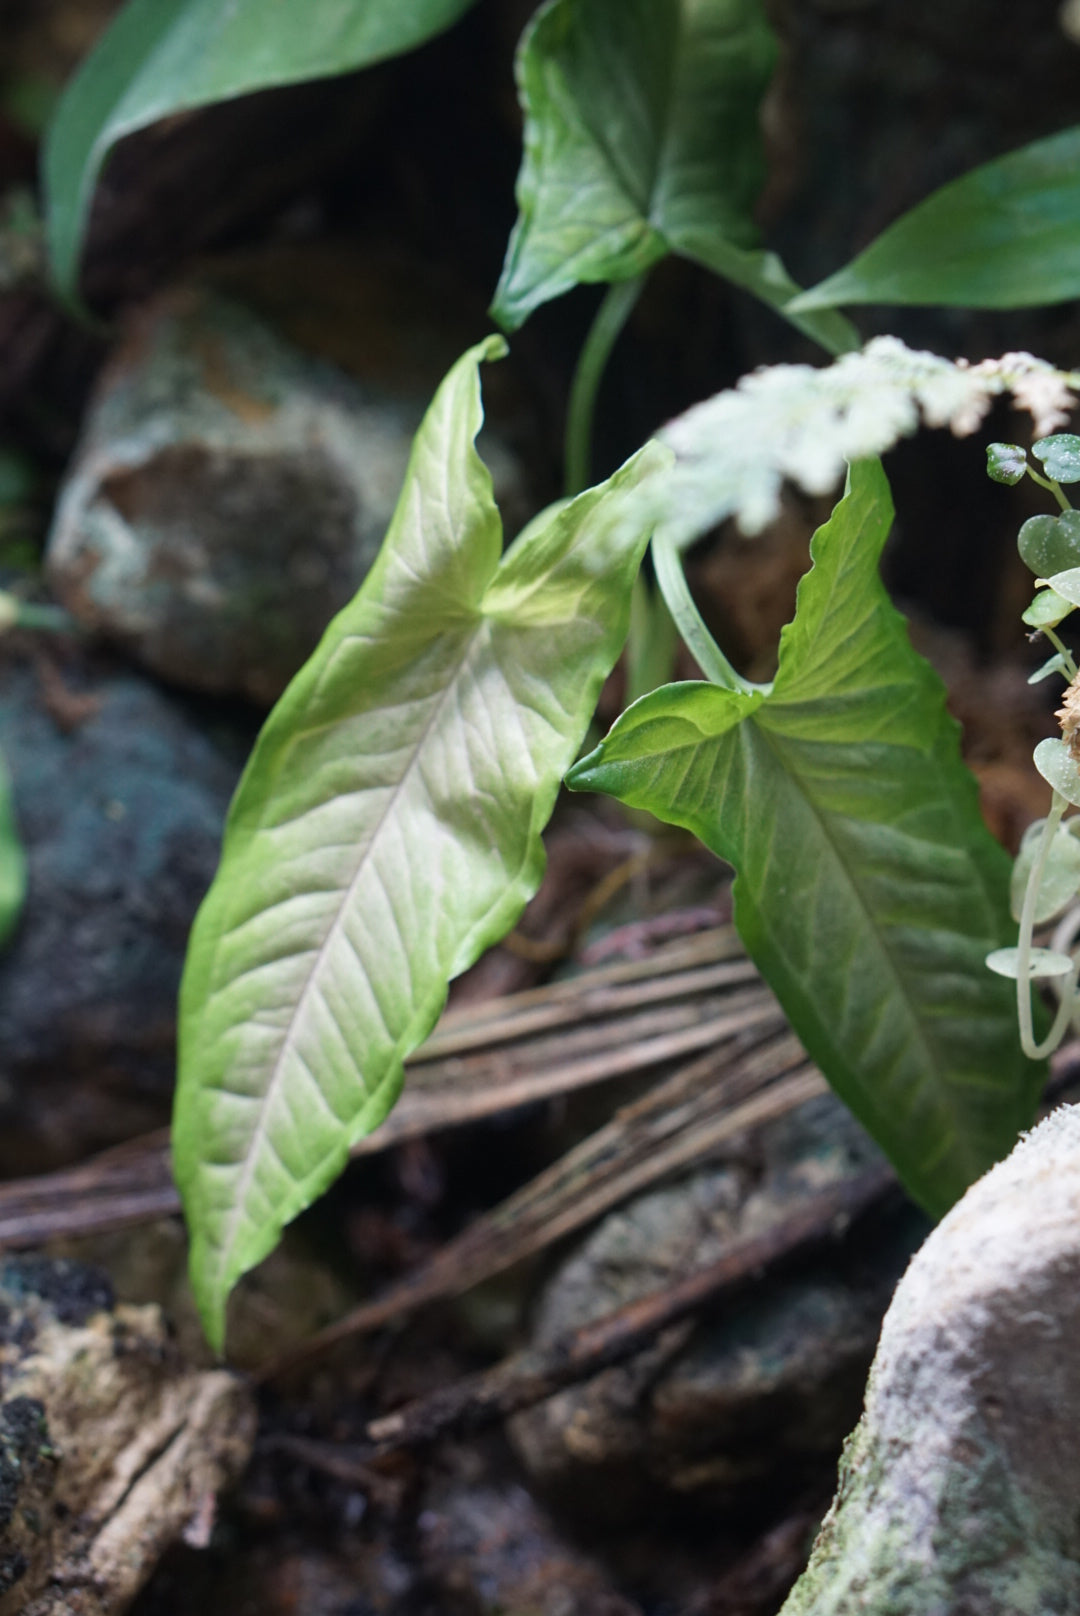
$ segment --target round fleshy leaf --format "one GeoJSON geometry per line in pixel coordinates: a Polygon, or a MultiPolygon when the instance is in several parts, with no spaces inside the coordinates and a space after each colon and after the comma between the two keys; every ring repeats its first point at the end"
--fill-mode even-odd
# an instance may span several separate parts
{"type": "Polygon", "coordinates": [[[1047,738],[1039,743],[1034,750],[1033,760],[1038,771],[1049,784],[1072,805],[1080,808],[1080,767],[1063,741],[1056,738],[1047,738]]]}
{"type": "MultiPolygon", "coordinates": [[[[1064,826],[1059,826],[1050,847],[1044,868],[1034,917],[1037,925],[1050,920],[1063,912],[1080,892],[1080,840],[1064,826]]],[[[1031,826],[1025,834],[1012,873],[1010,895],[1013,918],[1019,922],[1033,864],[1036,856],[1045,821],[1041,820],[1031,826]]]]}
{"type": "MultiPolygon", "coordinates": [[[[1033,948],[1030,952],[1028,979],[1041,979],[1065,977],[1072,974],[1074,967],[1073,961],[1069,956],[1049,949],[1033,948]]],[[[1019,950],[1015,948],[1002,948],[988,955],[985,962],[989,969],[999,975],[1015,980],[1018,976],[1018,963],[1019,950]]]]}
{"type": "Polygon", "coordinates": [[[1042,462],[1047,476],[1058,483],[1071,483],[1080,482],[1080,436],[1066,433],[1054,435],[1040,439],[1033,446],[1033,454],[1042,462]]]}
{"type": "Polygon", "coordinates": [[[1059,517],[1042,514],[1028,519],[1021,527],[1017,541],[1020,556],[1036,577],[1050,580],[1053,575],[1080,567],[1080,510],[1068,510],[1059,517]]]}
{"type": "Polygon", "coordinates": [[[1048,575],[1045,580],[1049,587],[1060,597],[1075,607],[1080,605],[1080,566],[1075,566],[1067,570],[1048,575]]]}
{"type": "Polygon", "coordinates": [[[1037,629],[1056,626],[1071,614],[1073,607],[1071,603],[1065,600],[1052,589],[1048,588],[1039,593],[1022,615],[1022,621],[1030,627],[1037,629]]]}
{"type": "Polygon", "coordinates": [[[996,482],[1013,486],[1020,481],[1026,473],[1027,465],[1026,451],[1020,446],[1007,443],[992,443],[987,446],[987,475],[996,482]]]}

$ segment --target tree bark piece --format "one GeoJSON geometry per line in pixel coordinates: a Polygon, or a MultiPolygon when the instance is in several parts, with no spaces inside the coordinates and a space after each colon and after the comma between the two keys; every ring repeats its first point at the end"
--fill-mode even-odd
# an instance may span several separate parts
{"type": "Polygon", "coordinates": [[[172,1346],[158,1308],[113,1306],[107,1279],[78,1263],[29,1257],[5,1260],[0,1269],[0,1616],[118,1616],[127,1609],[167,1547],[186,1533],[190,1541],[207,1541],[218,1491],[235,1480],[248,1459],[254,1435],[254,1405],[245,1382],[224,1371],[191,1371],[172,1346]]]}

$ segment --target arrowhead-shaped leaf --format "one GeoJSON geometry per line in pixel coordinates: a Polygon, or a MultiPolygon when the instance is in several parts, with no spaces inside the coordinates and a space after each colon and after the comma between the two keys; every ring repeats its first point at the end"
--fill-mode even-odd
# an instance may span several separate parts
{"type": "Polygon", "coordinates": [[[502,325],[516,329],[535,308],[578,284],[626,280],[650,268],[689,233],[747,248],[756,238],[750,215],[765,174],[758,109],[777,57],[775,42],[759,0],[547,0],[525,33],[517,57],[519,92],[525,115],[525,154],[518,184],[519,213],[492,311],[502,325]]]}
{"type": "Polygon", "coordinates": [[[510,928],[541,879],[541,832],[627,632],[632,586],[649,533],[624,513],[625,495],[669,457],[659,445],[648,446],[610,480],[534,523],[505,556],[489,475],[473,444],[482,417],[477,362],[502,350],[498,338],[465,355],[448,375],[418,433],[402,495],[379,558],[354,601],[340,615],[269,717],[230,810],[220,871],[195,923],[181,998],[181,1070],[174,1131],[175,1166],[193,1236],[192,1278],[210,1337],[221,1345],[226,1297],[238,1277],[272,1249],[283,1225],[324,1190],[344,1164],[349,1146],[387,1115],[400,1089],[403,1061],[429,1032],[444,1005],[448,982],[510,928]]]}
{"type": "Polygon", "coordinates": [[[1033,1114],[1040,1072],[1019,1053],[1013,991],[985,969],[986,953],[1009,939],[1009,860],[985,829],[938,678],[913,649],[878,577],[877,562],[893,515],[887,482],[877,461],[853,465],[847,493],[813,543],[813,569],[800,583],[796,616],[782,636],[778,674],[771,689],[742,694],[707,684],[672,685],[640,700],[621,717],[600,747],[570,772],[568,784],[605,791],[693,832],[736,867],[736,920],[746,945],[821,1070],[892,1158],[912,1193],[938,1214],[1013,1143],[1033,1114]]]}
{"type": "Polygon", "coordinates": [[[937,191],[893,223],[848,265],[794,300],[794,311],[804,312],[857,304],[934,305],[1004,308],[1055,303],[1080,296],[1080,126],[1026,146],[975,169],[937,191]]]}
{"type": "Polygon", "coordinates": [[[274,5],[258,0],[129,0],[66,88],[48,133],[44,156],[47,229],[54,279],[64,296],[75,297],[81,243],[95,185],[109,151],[122,137],[168,116],[261,89],[348,72],[407,51],[454,23],[474,0],[410,0],[404,4],[373,0],[281,0],[274,5]]]}

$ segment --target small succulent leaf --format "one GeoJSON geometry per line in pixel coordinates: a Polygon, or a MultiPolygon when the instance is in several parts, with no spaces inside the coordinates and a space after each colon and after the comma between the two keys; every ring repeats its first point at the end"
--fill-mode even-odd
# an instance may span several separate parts
{"type": "Polygon", "coordinates": [[[382,0],[303,0],[302,5],[256,0],[128,0],[63,92],[47,134],[44,152],[47,237],[55,285],[68,299],[76,297],[79,257],[93,193],[108,154],[121,138],[168,116],[266,88],[349,72],[410,50],[454,23],[474,0],[412,0],[401,6],[382,0]]]}
{"type": "Polygon", "coordinates": [[[1038,771],[1051,787],[1075,807],[1080,807],[1080,766],[1073,757],[1064,741],[1054,737],[1041,740],[1034,749],[1033,760],[1038,771]]]}
{"type": "MultiPolygon", "coordinates": [[[[1040,924],[1054,919],[1064,911],[1080,891],[1080,840],[1063,825],[1059,825],[1047,855],[1036,906],[1035,923],[1040,924]]],[[[1045,821],[1039,820],[1027,829],[1013,867],[1010,891],[1010,905],[1014,920],[1019,922],[1029,880],[1045,821]]]]}
{"type": "Polygon", "coordinates": [[[1075,566],[1065,570],[1051,574],[1043,580],[1056,595],[1074,608],[1080,604],[1080,566],[1075,566]]]}
{"type": "Polygon", "coordinates": [[[1044,514],[1034,516],[1025,521],[1018,534],[1017,545],[1020,556],[1037,578],[1049,580],[1055,575],[1080,567],[1080,511],[1069,510],[1056,517],[1044,514]]]}
{"type": "Polygon", "coordinates": [[[864,461],[851,467],[849,490],[812,543],[813,567],[799,585],[797,612],[781,639],[778,673],[771,690],[740,694],[707,684],[674,685],[629,707],[600,746],[570,771],[568,785],[601,790],[690,830],[736,867],[735,916],[742,938],[814,1060],[891,1158],[913,1195],[939,1213],[1012,1144],[1032,1116],[1041,1073],[1020,1055],[1013,998],[985,969],[985,956],[1009,935],[1009,860],[982,823],[974,781],[960,760],[957,727],[946,711],[941,681],[910,644],[903,621],[888,600],[876,568],[893,513],[881,464],[864,461]]]}
{"type": "Polygon", "coordinates": [[[1028,626],[1034,629],[1055,627],[1067,618],[1074,609],[1073,605],[1062,597],[1052,588],[1047,588],[1037,594],[1027,609],[1023,612],[1021,620],[1028,626]]]}
{"type": "Polygon", "coordinates": [[[1042,438],[1033,444],[1032,452],[1042,462],[1047,476],[1054,481],[1065,484],[1080,482],[1080,436],[1069,433],[1061,433],[1042,438]]]}
{"type": "Polygon", "coordinates": [[[499,338],[465,354],[445,379],[417,435],[402,494],[380,555],[354,600],[339,615],[267,720],[233,801],[218,875],[196,919],[182,988],[180,1074],[174,1129],[174,1163],[191,1229],[193,1284],[210,1340],[221,1347],[226,1299],[237,1278],[273,1249],[283,1225],[319,1195],[343,1167],[350,1144],[379,1124],[398,1096],[404,1060],[429,1032],[444,1005],[449,981],[510,928],[540,881],[543,865],[542,835],[565,769],[580,748],[598,693],[626,638],[632,587],[648,535],[621,511],[624,496],[668,457],[650,444],[607,482],[554,511],[505,553],[489,475],[474,446],[482,417],[477,362],[505,351],[499,338]]]}
{"type": "Polygon", "coordinates": [[[505,329],[517,329],[535,308],[581,283],[613,282],[641,275],[691,232],[746,247],[755,241],[751,212],[766,174],[758,109],[776,61],[776,44],[759,0],[549,0],[537,12],[521,40],[517,60],[519,94],[524,114],[524,155],[517,188],[519,211],[491,312],[505,329]]]}
{"type": "Polygon", "coordinates": [[[1004,308],[1049,304],[1080,297],[1080,127],[1073,127],[980,166],[938,190],[897,220],[850,263],[795,300],[797,312],[856,304],[931,305],[1004,308]]]}
{"type": "Polygon", "coordinates": [[[1040,683],[1048,677],[1058,675],[1068,678],[1068,672],[1063,658],[1060,653],[1056,653],[1028,677],[1027,684],[1032,685],[1040,683]]]}
{"type": "Polygon", "coordinates": [[[1009,485],[1014,485],[1021,481],[1027,471],[1027,458],[1025,448],[1014,444],[998,442],[987,445],[987,475],[996,482],[1009,485]]]}
{"type": "MultiPolygon", "coordinates": [[[[1031,948],[1028,979],[1046,979],[1070,976],[1074,968],[1073,960],[1067,955],[1045,948],[1031,948]]],[[[1013,946],[993,951],[986,959],[986,965],[995,974],[1015,981],[1019,975],[1019,950],[1013,946]]]]}

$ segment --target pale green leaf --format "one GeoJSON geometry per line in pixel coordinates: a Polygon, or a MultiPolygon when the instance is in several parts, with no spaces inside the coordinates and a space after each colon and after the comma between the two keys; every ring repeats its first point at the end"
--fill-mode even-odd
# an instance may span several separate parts
{"type": "Polygon", "coordinates": [[[1028,145],[975,169],[942,188],[900,218],[845,267],[795,300],[799,312],[856,304],[939,305],[1004,308],[1054,303],[1080,296],[1080,126],[1028,145]]]}
{"type": "MultiPolygon", "coordinates": [[[[1070,956],[1045,948],[1032,948],[1029,953],[1028,979],[1033,980],[1059,978],[1071,975],[1075,965],[1070,956]]],[[[1019,948],[1007,947],[992,952],[987,956],[986,965],[995,974],[1015,981],[1019,975],[1019,948]]]]}
{"type": "Polygon", "coordinates": [[[1080,765],[1072,755],[1065,742],[1057,738],[1048,738],[1039,742],[1034,750],[1033,760],[1038,771],[1051,787],[1068,801],[1072,806],[1080,807],[1080,765]]]}
{"type": "Polygon", "coordinates": [[[1046,475],[1059,483],[1072,484],[1080,481],[1080,436],[1069,433],[1059,433],[1040,439],[1033,444],[1032,452],[1043,464],[1046,475]]]}
{"type": "Polygon", "coordinates": [[[913,1195],[939,1213],[1012,1144],[1033,1113],[1041,1074],[1019,1052],[1013,994],[985,969],[986,954],[1009,936],[1009,860],[980,820],[975,783],[960,760],[957,727],[947,714],[940,680],[911,647],[902,619],[889,602],[876,568],[893,510],[879,463],[853,466],[848,493],[813,542],[813,570],[800,582],[795,620],[782,634],[778,674],[771,690],[736,692],[707,684],[673,685],[644,698],[624,713],[600,747],[570,772],[568,784],[602,790],[693,832],[736,867],[735,916],[744,942],[821,1070],[891,1157],[913,1195]]]}
{"type": "Polygon", "coordinates": [[[474,0],[258,0],[128,0],[65,90],[49,129],[44,151],[47,233],[54,280],[65,297],[75,297],[81,246],[94,189],[109,151],[122,137],[168,116],[258,90],[351,71],[410,50],[457,21],[474,0]]]}
{"type": "MultiPolygon", "coordinates": [[[[1047,853],[1034,916],[1034,924],[1041,924],[1059,916],[1080,892],[1080,841],[1069,825],[1059,825],[1047,853]]],[[[1020,921],[1028,883],[1046,820],[1038,820],[1026,829],[1013,869],[1010,892],[1011,910],[1014,920],[1020,921]]]]}
{"type": "Polygon", "coordinates": [[[505,554],[489,475],[473,444],[481,418],[477,361],[503,349],[493,338],[453,367],[419,430],[401,497],[379,558],[354,601],[338,616],[265,725],[230,812],[219,874],[196,920],[182,989],[180,1077],[173,1154],[193,1238],[192,1277],[210,1338],[221,1345],[226,1297],[238,1277],[272,1249],[284,1224],[320,1194],[343,1166],[349,1146],[385,1117],[400,1090],[403,1061],[430,1031],[445,1001],[448,982],[511,927],[541,878],[543,827],[627,632],[631,592],[648,533],[619,517],[625,495],[667,459],[651,444],[606,483],[551,513],[505,554]]]}
{"type": "Polygon", "coordinates": [[[1073,605],[1050,588],[1039,592],[1021,615],[1021,620],[1029,627],[1037,629],[1055,627],[1071,614],[1074,609],[1073,605]]]}
{"type": "Polygon", "coordinates": [[[1027,683],[1033,686],[1054,675],[1061,675],[1068,681],[1069,675],[1064,658],[1061,653],[1055,653],[1034,672],[1028,678],[1027,683]]]}
{"type": "Polygon", "coordinates": [[[517,190],[519,213],[493,306],[495,316],[508,330],[518,327],[534,309],[578,284],[633,279],[688,239],[750,247],[756,238],[750,215],[765,174],[758,110],[776,61],[776,44],[759,0],[550,0],[540,8],[522,39],[517,61],[519,92],[525,114],[525,152],[517,190]]]}
{"type": "Polygon", "coordinates": [[[1042,514],[1027,519],[1019,530],[1017,545],[1021,558],[1038,579],[1049,579],[1054,575],[1080,566],[1080,511],[1067,510],[1058,517],[1042,514]]]}
{"type": "Polygon", "coordinates": [[[1060,598],[1074,607],[1080,606],[1080,566],[1075,566],[1066,570],[1051,574],[1045,580],[1050,589],[1060,598]]]}

